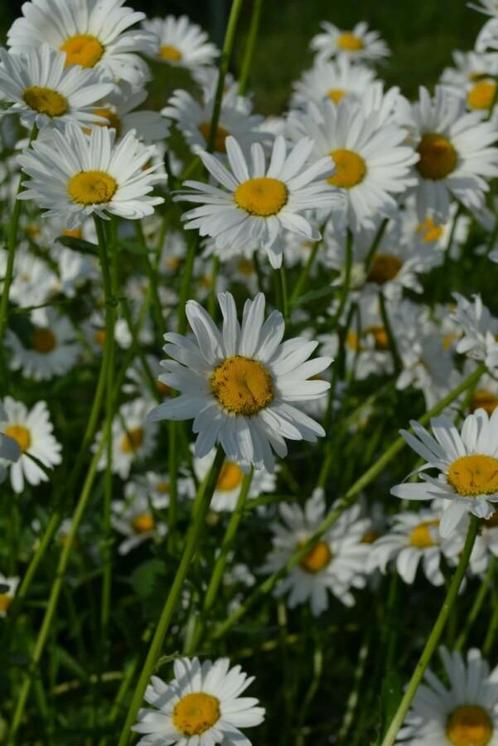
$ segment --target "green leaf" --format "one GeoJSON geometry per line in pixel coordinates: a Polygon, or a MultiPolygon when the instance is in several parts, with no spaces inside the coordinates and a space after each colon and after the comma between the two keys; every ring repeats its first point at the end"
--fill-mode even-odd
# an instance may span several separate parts
{"type": "Polygon", "coordinates": [[[310,291],[298,297],[292,305],[294,307],[307,304],[313,301],[323,299],[329,296],[333,296],[337,292],[337,288],[327,286],[319,289],[310,291]]]}
{"type": "Polygon", "coordinates": [[[96,245],[82,239],[63,235],[56,238],[57,242],[72,250],[85,254],[89,254],[93,256],[98,256],[98,249],[96,245]]]}
{"type": "Polygon", "coordinates": [[[402,697],[402,681],[397,671],[390,669],[385,675],[382,683],[381,692],[381,707],[382,721],[384,725],[384,731],[391,721],[395,714],[402,697]]]}

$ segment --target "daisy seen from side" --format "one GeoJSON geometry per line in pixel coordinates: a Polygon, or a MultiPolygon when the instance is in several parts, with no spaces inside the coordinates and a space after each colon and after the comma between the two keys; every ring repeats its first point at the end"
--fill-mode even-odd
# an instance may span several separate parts
{"type": "Polygon", "coordinates": [[[154,57],[159,60],[175,66],[184,67],[194,70],[207,65],[211,65],[219,53],[215,45],[209,41],[208,34],[199,26],[191,22],[189,18],[185,15],[177,17],[170,15],[163,19],[158,17],[145,20],[142,25],[148,31],[154,34],[156,38],[156,44],[154,50],[154,57]]]}

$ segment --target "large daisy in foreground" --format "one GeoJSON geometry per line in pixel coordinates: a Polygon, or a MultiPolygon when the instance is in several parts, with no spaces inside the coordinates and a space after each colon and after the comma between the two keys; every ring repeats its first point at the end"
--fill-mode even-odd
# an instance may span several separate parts
{"type": "Polygon", "coordinates": [[[145,699],[154,709],[141,709],[138,715],[139,722],[133,727],[134,731],[144,735],[137,746],[159,746],[163,744],[179,744],[183,746],[213,746],[221,743],[225,746],[250,746],[250,742],[238,728],[256,727],[264,720],[265,710],[258,706],[258,699],[240,696],[255,679],[244,674],[238,665],[230,669],[229,658],[220,658],[213,663],[207,659],[201,664],[198,659],[180,658],[174,662],[175,678],[167,685],[159,678],[153,675],[145,694],[145,699]]]}
{"type": "Polygon", "coordinates": [[[264,323],[265,298],[261,293],[245,304],[242,322],[239,326],[234,299],[230,293],[222,293],[218,297],[223,319],[223,328],[220,332],[204,309],[194,301],[187,302],[186,314],[196,339],[173,333],[166,333],[164,350],[170,358],[160,363],[166,372],[159,379],[182,394],[157,406],[148,416],[154,420],[177,420],[194,419],[193,430],[198,434],[194,454],[202,459],[219,441],[229,460],[271,470],[275,464],[272,449],[283,458],[288,451],[284,439],[316,441],[317,437],[325,435],[323,428],[293,404],[323,396],[330,386],[328,382],[314,378],[331,364],[332,358],[324,357],[308,360],[319,343],[301,338],[290,339],[281,344],[284,333],[284,322],[281,314],[274,310],[264,323]]]}
{"type": "Polygon", "coordinates": [[[156,151],[154,146],[144,146],[131,131],[116,144],[116,130],[97,126],[88,136],[79,128],[71,126],[67,128],[64,134],[54,131],[45,137],[37,139],[29,150],[18,158],[21,167],[30,178],[24,182],[26,189],[19,195],[19,199],[34,200],[41,208],[46,210],[45,216],[63,219],[68,228],[78,227],[87,216],[95,214],[101,217],[111,214],[128,219],[140,219],[153,213],[154,206],[164,201],[162,197],[149,195],[154,185],[165,178],[158,165],[147,165],[156,151]]]}
{"type": "Polygon", "coordinates": [[[449,536],[468,512],[480,518],[489,519],[495,511],[498,500],[498,409],[489,417],[483,408],[466,417],[460,431],[445,417],[436,418],[431,421],[433,436],[415,420],[410,423],[415,433],[400,431],[410,447],[427,462],[415,470],[421,475],[423,483],[403,483],[392,488],[390,493],[402,499],[413,500],[430,500],[442,497],[446,502],[439,529],[442,537],[449,536]],[[440,472],[437,479],[424,473],[429,468],[436,469],[440,472]]]}
{"type": "Polygon", "coordinates": [[[183,215],[186,229],[199,229],[200,235],[214,238],[217,248],[221,250],[231,247],[234,254],[243,253],[245,249],[265,248],[273,267],[278,268],[282,261],[282,245],[277,240],[285,228],[311,241],[319,241],[320,235],[302,214],[306,209],[331,208],[342,198],[326,183],[325,178],[333,173],[333,164],[328,156],[310,164],[308,160],[313,149],[313,140],[302,137],[288,155],[284,137],[278,136],[274,141],[270,162],[267,167],[262,144],[254,143],[251,148],[251,161],[249,165],[237,140],[230,136],[224,140],[230,171],[218,159],[203,150],[198,152],[205,166],[223,188],[196,181],[185,181],[189,190],[178,195],[177,200],[197,203],[201,205],[183,215]]]}

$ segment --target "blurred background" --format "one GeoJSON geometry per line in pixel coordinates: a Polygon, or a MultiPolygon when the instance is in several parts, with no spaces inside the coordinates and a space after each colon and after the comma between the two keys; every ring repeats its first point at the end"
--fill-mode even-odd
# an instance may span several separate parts
{"type": "MultiPolygon", "coordinates": [[[[420,84],[431,85],[436,81],[442,69],[451,63],[451,50],[472,48],[476,35],[487,17],[467,7],[466,0],[349,0],[345,2],[330,0],[286,0],[282,2],[266,0],[263,10],[263,19],[252,76],[252,85],[256,94],[256,108],[263,114],[279,113],[285,107],[291,83],[311,62],[308,46],[310,38],[318,31],[320,20],[328,20],[346,29],[363,19],[374,29],[380,31],[392,51],[392,55],[378,73],[390,84],[399,84],[407,95],[415,95],[420,84]]],[[[185,14],[208,30],[218,45],[222,40],[231,0],[130,0],[129,5],[150,15],[185,14]]],[[[0,0],[0,28],[4,34],[12,21],[20,12],[22,2],[17,0],[0,0]]],[[[251,13],[252,0],[246,0],[238,40],[235,69],[242,54],[245,34],[251,13]]],[[[173,81],[164,80],[167,89],[173,81]]]]}

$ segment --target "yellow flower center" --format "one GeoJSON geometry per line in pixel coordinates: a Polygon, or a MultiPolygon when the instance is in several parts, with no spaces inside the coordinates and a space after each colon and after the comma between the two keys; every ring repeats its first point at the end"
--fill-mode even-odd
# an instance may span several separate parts
{"type": "Polygon", "coordinates": [[[353,151],[346,149],[337,149],[330,152],[330,155],[335,165],[335,172],[327,181],[331,184],[339,188],[350,189],[362,182],[367,172],[367,168],[364,160],[360,155],[353,151]]]}
{"type": "Polygon", "coordinates": [[[177,730],[186,736],[194,736],[199,735],[210,729],[221,717],[220,703],[218,699],[212,695],[201,692],[197,692],[184,695],[175,706],[173,712],[173,723],[177,730]]]}
{"type": "Polygon", "coordinates": [[[31,434],[29,430],[22,425],[8,425],[4,431],[5,435],[11,438],[16,441],[19,447],[23,453],[27,451],[31,444],[31,434]]]}
{"type": "Polygon", "coordinates": [[[239,185],[235,191],[234,196],[235,201],[238,206],[251,214],[263,217],[267,217],[277,214],[286,204],[288,200],[288,191],[285,183],[279,180],[267,177],[260,177],[247,180],[239,185]]]}
{"type": "Polygon", "coordinates": [[[327,95],[331,101],[335,103],[339,103],[340,100],[346,95],[346,91],[344,89],[340,89],[336,88],[338,89],[329,89],[327,93],[327,95]]]}
{"type": "Polygon", "coordinates": [[[239,272],[246,277],[251,277],[254,273],[255,269],[252,261],[248,259],[241,259],[237,266],[239,272]]]}
{"type": "Polygon", "coordinates": [[[498,396],[484,389],[479,389],[475,391],[471,404],[470,409],[472,412],[480,408],[484,409],[488,415],[491,415],[498,405],[498,396]]]}
{"type": "Polygon", "coordinates": [[[354,351],[359,351],[361,348],[361,344],[360,339],[357,333],[353,330],[349,330],[347,334],[346,341],[347,346],[354,351]]]}
{"type": "Polygon", "coordinates": [[[171,395],[172,390],[171,387],[164,383],[160,381],[157,381],[156,386],[158,393],[162,395],[163,396],[167,396],[171,395]]]}
{"type": "Polygon", "coordinates": [[[439,526],[439,520],[423,521],[410,531],[409,542],[410,545],[420,549],[429,548],[437,544],[432,534],[431,529],[439,526]]]}
{"type": "Polygon", "coordinates": [[[386,329],[382,326],[378,325],[373,325],[365,328],[365,334],[370,334],[373,338],[375,343],[375,347],[377,350],[384,351],[389,349],[389,341],[386,329]]]}
{"type": "MultiPolygon", "coordinates": [[[[214,150],[217,152],[224,153],[226,152],[225,141],[230,134],[223,126],[218,126],[216,132],[214,143],[214,150]]],[[[209,122],[205,122],[200,124],[198,128],[207,143],[210,141],[211,127],[209,122]]]]}
{"type": "Polygon", "coordinates": [[[94,204],[102,204],[110,201],[114,195],[117,189],[117,182],[113,177],[105,172],[97,170],[90,170],[88,171],[82,171],[72,176],[69,180],[67,188],[69,195],[74,202],[85,205],[94,204]]]}
{"type": "Polygon", "coordinates": [[[444,225],[439,225],[435,223],[432,217],[428,217],[420,223],[416,229],[417,233],[421,234],[421,237],[424,242],[432,242],[440,240],[443,234],[444,229],[444,225]]]}
{"type": "Polygon", "coordinates": [[[34,85],[26,88],[23,93],[23,99],[30,108],[40,113],[45,114],[51,117],[56,117],[61,116],[67,112],[69,107],[67,99],[61,94],[55,90],[49,88],[34,85]]]}
{"type": "Polygon", "coordinates": [[[9,609],[12,603],[13,599],[11,596],[5,593],[1,593],[3,594],[0,594],[0,614],[2,614],[6,613],[9,609]]]}
{"type": "Polygon", "coordinates": [[[40,227],[38,225],[34,224],[28,224],[25,229],[27,236],[33,239],[34,239],[40,235],[41,231],[40,227]]]}
{"type": "Polygon", "coordinates": [[[144,432],[142,428],[138,427],[137,428],[133,428],[125,433],[121,439],[121,448],[122,452],[129,454],[137,452],[142,445],[144,436],[144,432]]]}
{"type": "Polygon", "coordinates": [[[356,52],[362,50],[364,47],[364,43],[362,38],[358,36],[351,32],[342,32],[337,38],[337,44],[338,48],[344,51],[356,52]]]}
{"type": "Polygon", "coordinates": [[[131,523],[132,528],[136,534],[141,534],[146,533],[152,531],[155,527],[155,521],[152,515],[145,513],[135,516],[131,523]]]}
{"type": "Polygon", "coordinates": [[[218,479],[216,489],[223,491],[231,491],[240,485],[243,479],[244,473],[238,464],[229,461],[225,461],[218,479]]]}
{"type": "Polygon", "coordinates": [[[437,133],[427,133],[423,135],[418,147],[418,152],[420,159],[416,166],[420,174],[425,178],[431,180],[440,180],[446,178],[456,167],[458,158],[457,153],[452,143],[444,136],[437,133]]]}
{"type": "Polygon", "coordinates": [[[491,739],[493,734],[493,722],[487,711],[483,707],[476,705],[461,705],[451,712],[447,720],[446,727],[446,734],[450,742],[454,746],[487,746],[491,739]]]}
{"type": "Polygon", "coordinates": [[[43,354],[47,354],[53,351],[57,345],[57,339],[51,330],[47,328],[37,328],[34,332],[32,338],[32,347],[35,351],[43,354]]]}
{"type": "Polygon", "coordinates": [[[95,331],[94,336],[95,341],[100,347],[104,347],[106,336],[106,330],[104,329],[100,329],[95,331]]]}
{"type": "Polygon", "coordinates": [[[78,239],[82,237],[82,232],[81,228],[77,228],[73,229],[65,229],[62,233],[62,235],[67,237],[76,238],[78,239]]]}
{"type": "Polygon", "coordinates": [[[159,493],[164,494],[169,494],[170,490],[170,486],[169,482],[165,481],[162,481],[157,484],[155,488],[159,493]]]}
{"type": "Polygon", "coordinates": [[[216,367],[211,376],[210,385],[214,396],[225,410],[234,414],[248,416],[254,415],[270,404],[274,396],[273,383],[271,375],[265,367],[258,361],[238,355],[229,357],[216,367]]]}
{"type": "Polygon", "coordinates": [[[367,279],[368,281],[379,285],[383,285],[392,280],[397,276],[402,266],[402,262],[397,256],[386,254],[375,254],[367,279]]]}
{"type": "Polygon", "coordinates": [[[176,47],[172,45],[164,45],[160,47],[159,55],[162,59],[167,61],[178,62],[183,58],[182,52],[176,47]]]}
{"type": "Polygon", "coordinates": [[[116,135],[119,136],[121,132],[122,127],[121,120],[115,111],[109,108],[105,107],[98,107],[93,109],[94,114],[103,118],[107,121],[103,123],[97,123],[98,125],[107,127],[112,128],[116,130],[116,135]]]}
{"type": "Polygon", "coordinates": [[[492,494],[498,491],[498,459],[487,455],[473,454],[475,455],[468,455],[457,458],[449,467],[447,476],[448,482],[455,490],[459,495],[472,496],[483,494],[492,494]]]}
{"type": "Polygon", "coordinates": [[[104,46],[95,36],[88,34],[79,34],[68,38],[64,42],[60,47],[60,51],[66,52],[66,65],[76,64],[85,67],[93,67],[99,62],[103,55],[105,50],[104,46]]]}
{"type": "Polygon", "coordinates": [[[487,110],[491,107],[495,98],[496,84],[494,81],[485,79],[477,82],[475,84],[469,91],[467,95],[467,103],[470,109],[487,110]]]}
{"type": "Polygon", "coordinates": [[[373,530],[368,530],[370,531],[365,532],[361,539],[361,543],[366,544],[372,544],[378,539],[380,535],[377,531],[373,530]]]}
{"type": "Polygon", "coordinates": [[[306,572],[311,574],[315,574],[326,568],[332,560],[332,553],[328,544],[324,541],[319,541],[305,556],[299,563],[300,567],[306,572]]]}

